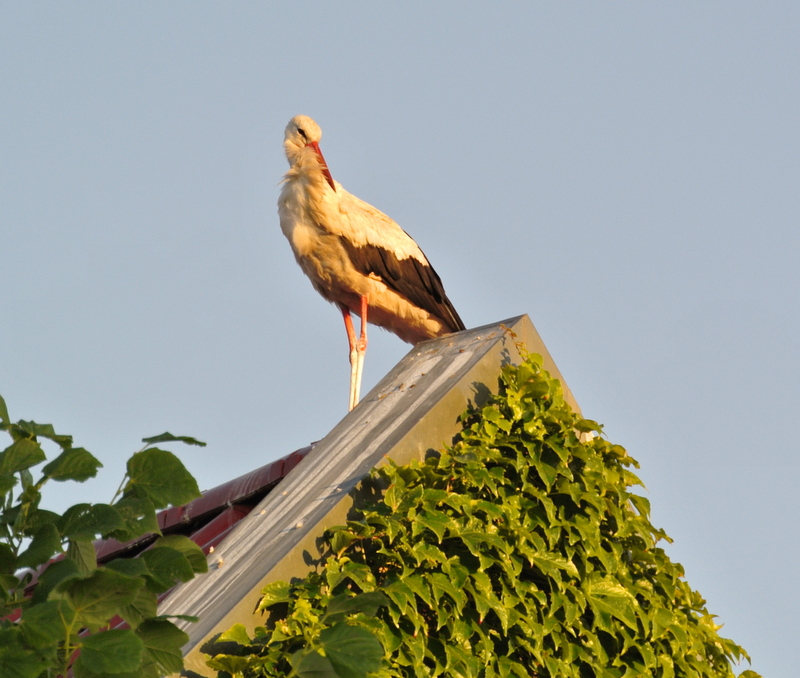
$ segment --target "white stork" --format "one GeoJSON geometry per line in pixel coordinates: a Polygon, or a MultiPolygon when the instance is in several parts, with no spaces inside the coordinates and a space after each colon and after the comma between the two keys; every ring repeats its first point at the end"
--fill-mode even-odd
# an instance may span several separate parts
{"type": "Polygon", "coordinates": [[[285,176],[278,204],[281,228],[289,242],[299,265],[322,296],[339,307],[343,315],[350,348],[351,380],[349,409],[353,409],[358,402],[363,364],[367,343],[366,320],[396,334],[405,341],[413,344],[466,328],[447,297],[440,279],[415,241],[387,216],[348,192],[333,179],[318,145],[322,133],[315,121],[301,114],[291,119],[285,130],[284,149],[290,168],[285,176]],[[361,317],[361,335],[357,340],[351,317],[351,311],[361,317]]]}

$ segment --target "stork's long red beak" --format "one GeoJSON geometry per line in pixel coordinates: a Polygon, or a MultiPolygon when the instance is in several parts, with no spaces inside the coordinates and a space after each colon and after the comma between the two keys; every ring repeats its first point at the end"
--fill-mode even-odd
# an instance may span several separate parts
{"type": "Polygon", "coordinates": [[[311,141],[306,144],[313,149],[317,156],[320,162],[322,172],[331,188],[335,191],[335,187],[334,182],[329,170],[326,162],[316,141],[311,141]]]}

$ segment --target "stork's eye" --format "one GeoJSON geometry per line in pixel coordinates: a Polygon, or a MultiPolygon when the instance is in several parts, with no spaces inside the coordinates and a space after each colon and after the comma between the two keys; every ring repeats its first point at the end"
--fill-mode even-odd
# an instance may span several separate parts
{"type": "Polygon", "coordinates": [[[298,133],[303,137],[303,139],[307,141],[308,139],[305,131],[301,128],[297,128],[298,133]]]}

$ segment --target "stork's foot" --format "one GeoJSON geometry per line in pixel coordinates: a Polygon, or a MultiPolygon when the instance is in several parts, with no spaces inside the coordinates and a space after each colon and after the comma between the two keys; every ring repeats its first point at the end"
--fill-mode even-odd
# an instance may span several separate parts
{"type": "Polygon", "coordinates": [[[349,406],[348,411],[352,411],[358,403],[360,394],[360,382],[359,363],[363,364],[363,353],[359,353],[355,348],[350,353],[350,362],[351,368],[350,383],[349,406]]]}
{"type": "Polygon", "coordinates": [[[367,319],[368,301],[366,296],[361,296],[361,334],[355,346],[356,357],[355,376],[355,391],[354,402],[351,406],[351,411],[360,400],[360,390],[362,379],[364,360],[367,347],[367,331],[366,333],[367,319]]]}

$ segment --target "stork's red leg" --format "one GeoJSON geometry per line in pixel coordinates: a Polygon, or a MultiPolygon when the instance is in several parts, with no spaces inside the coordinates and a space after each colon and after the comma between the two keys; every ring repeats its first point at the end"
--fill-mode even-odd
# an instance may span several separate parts
{"type": "Polygon", "coordinates": [[[360,384],[357,379],[358,365],[358,353],[356,336],[349,308],[341,303],[340,308],[342,313],[348,338],[349,346],[349,355],[351,370],[349,404],[349,411],[353,410],[358,401],[358,393],[360,384]]]}
{"type": "Polygon", "coordinates": [[[344,305],[340,305],[340,309],[342,313],[348,338],[349,345],[351,352],[355,349],[357,341],[354,326],[351,317],[350,311],[348,307],[344,305]]]}
{"type": "Polygon", "coordinates": [[[367,296],[361,296],[361,333],[357,348],[360,353],[365,353],[367,345],[367,335],[366,328],[367,324],[368,302],[367,296]]]}
{"type": "Polygon", "coordinates": [[[361,296],[360,302],[361,308],[361,334],[357,340],[350,310],[347,306],[340,304],[340,309],[342,313],[349,342],[351,372],[350,389],[349,410],[353,410],[359,400],[364,360],[367,344],[367,324],[368,300],[367,296],[361,296]]]}

